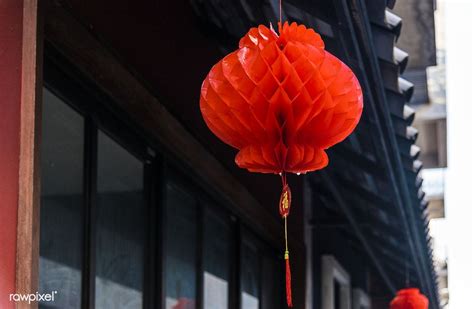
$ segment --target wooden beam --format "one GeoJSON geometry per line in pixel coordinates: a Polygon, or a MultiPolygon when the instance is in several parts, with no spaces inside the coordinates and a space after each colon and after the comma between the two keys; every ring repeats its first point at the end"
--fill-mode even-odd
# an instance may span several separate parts
{"type": "MultiPolygon", "coordinates": [[[[21,122],[20,135],[19,180],[19,188],[16,261],[16,293],[26,294],[38,292],[39,278],[39,236],[40,170],[41,111],[42,85],[42,31],[38,4],[38,0],[25,0],[23,10],[23,39],[22,62],[21,122]]],[[[37,303],[29,304],[25,302],[17,303],[17,308],[37,308],[37,303]]]]}

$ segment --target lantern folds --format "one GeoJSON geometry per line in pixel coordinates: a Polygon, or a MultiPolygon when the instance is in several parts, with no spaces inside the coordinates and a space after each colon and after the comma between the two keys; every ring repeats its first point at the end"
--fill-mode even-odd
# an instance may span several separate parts
{"type": "Polygon", "coordinates": [[[346,138],[355,128],[361,116],[363,106],[362,91],[354,74],[345,64],[324,49],[324,43],[319,35],[314,30],[295,23],[279,25],[279,34],[263,25],[253,28],[240,40],[239,49],[231,53],[214,65],[202,84],[200,102],[201,111],[205,121],[212,132],[224,142],[240,150],[235,159],[237,165],[252,172],[273,173],[304,173],[323,168],[329,163],[325,150],[346,138]]]}
{"type": "Polygon", "coordinates": [[[397,292],[397,294],[390,304],[390,309],[428,309],[429,301],[424,295],[420,293],[419,289],[413,288],[409,288],[407,289],[403,289],[397,292]]]}

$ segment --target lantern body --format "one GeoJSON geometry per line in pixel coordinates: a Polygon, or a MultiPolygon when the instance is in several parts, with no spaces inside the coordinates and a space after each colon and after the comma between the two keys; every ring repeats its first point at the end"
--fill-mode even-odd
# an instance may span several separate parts
{"type": "Polygon", "coordinates": [[[407,289],[403,289],[397,292],[397,296],[393,299],[390,305],[390,309],[428,309],[429,304],[428,300],[424,295],[420,293],[419,289],[413,288],[409,288],[407,289]]]}
{"type": "Polygon", "coordinates": [[[253,28],[240,40],[239,49],[226,56],[213,67],[202,84],[200,102],[200,106],[203,117],[210,130],[224,142],[240,150],[235,159],[237,165],[250,171],[266,173],[280,173],[284,172],[303,173],[323,168],[329,163],[325,150],[347,137],[354,129],[360,118],[363,105],[361,88],[353,72],[343,63],[324,49],[324,44],[320,36],[313,30],[301,25],[284,23],[281,27],[279,36],[274,30],[261,25],[257,28],[253,28]]]}

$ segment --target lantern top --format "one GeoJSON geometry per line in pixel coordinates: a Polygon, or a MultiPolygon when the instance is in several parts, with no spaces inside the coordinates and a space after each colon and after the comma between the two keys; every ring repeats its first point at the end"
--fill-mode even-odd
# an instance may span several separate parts
{"type": "Polygon", "coordinates": [[[406,289],[399,290],[397,293],[397,295],[401,295],[416,294],[420,294],[420,290],[417,288],[404,288],[406,289]]]}
{"type": "Polygon", "coordinates": [[[282,24],[278,23],[279,34],[277,34],[270,23],[270,28],[263,25],[251,28],[245,36],[239,41],[239,48],[253,48],[257,47],[262,50],[268,44],[276,41],[280,49],[284,49],[288,41],[297,42],[309,45],[321,50],[323,50],[325,46],[321,36],[312,29],[300,24],[299,26],[296,22],[290,23],[286,22],[282,24]]]}
{"type": "Polygon", "coordinates": [[[428,309],[428,305],[429,303],[427,297],[422,294],[418,288],[407,288],[398,291],[396,297],[392,301],[390,305],[390,309],[428,309]]]}

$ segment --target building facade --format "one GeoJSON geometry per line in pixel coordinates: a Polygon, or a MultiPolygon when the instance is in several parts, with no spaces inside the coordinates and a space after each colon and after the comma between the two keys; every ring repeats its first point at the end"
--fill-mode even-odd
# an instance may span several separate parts
{"type": "MultiPolygon", "coordinates": [[[[201,117],[198,102],[201,82],[210,67],[226,53],[235,49],[239,38],[252,26],[277,22],[278,1],[93,1],[63,0],[57,1],[9,0],[0,6],[0,48],[2,54],[0,76],[0,109],[5,118],[0,131],[1,213],[3,220],[0,236],[0,307],[119,308],[285,308],[282,246],[283,232],[277,209],[280,186],[278,176],[247,173],[234,166],[235,151],[210,134],[201,117]],[[55,301],[15,302],[7,295],[58,292],[55,301]]],[[[391,11],[395,1],[283,1],[283,19],[305,24],[321,34],[327,49],[353,69],[364,91],[364,112],[358,128],[349,138],[329,151],[330,166],[311,175],[289,177],[295,199],[289,222],[295,308],[387,308],[396,291],[408,285],[418,287],[430,299],[430,308],[440,308],[426,217],[427,202],[422,190],[420,148],[414,145],[418,132],[413,128],[414,110],[407,105],[413,93],[413,85],[401,77],[407,65],[408,54],[394,45],[401,33],[401,19],[391,11]]]]}

